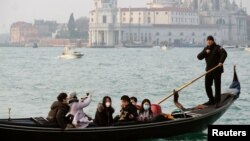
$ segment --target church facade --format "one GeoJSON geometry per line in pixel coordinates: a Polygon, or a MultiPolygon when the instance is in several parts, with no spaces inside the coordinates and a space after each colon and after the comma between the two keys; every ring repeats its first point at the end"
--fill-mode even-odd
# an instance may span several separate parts
{"type": "Polygon", "coordinates": [[[89,47],[110,47],[121,46],[125,44],[143,44],[146,46],[150,46],[166,44],[175,46],[192,44],[193,45],[204,45],[207,36],[211,35],[215,36],[217,42],[221,44],[245,44],[247,41],[247,26],[246,22],[247,16],[246,10],[239,6],[234,1],[224,0],[149,0],[146,7],[133,8],[135,7],[121,8],[117,8],[117,0],[94,0],[95,4],[95,10],[90,11],[89,24],[89,47]]]}

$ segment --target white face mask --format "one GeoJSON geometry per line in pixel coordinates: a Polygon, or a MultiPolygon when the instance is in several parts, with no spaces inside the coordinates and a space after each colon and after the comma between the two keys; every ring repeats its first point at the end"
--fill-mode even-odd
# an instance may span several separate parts
{"type": "Polygon", "coordinates": [[[109,102],[107,102],[105,103],[106,107],[110,107],[111,105],[111,103],[109,102]]]}
{"type": "Polygon", "coordinates": [[[144,104],[143,107],[145,111],[149,110],[150,106],[148,104],[144,104]]]}

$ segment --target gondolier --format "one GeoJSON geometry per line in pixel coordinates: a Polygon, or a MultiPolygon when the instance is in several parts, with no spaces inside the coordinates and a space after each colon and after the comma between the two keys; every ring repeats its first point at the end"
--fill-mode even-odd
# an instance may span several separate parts
{"type": "Polygon", "coordinates": [[[227,57],[227,53],[224,48],[223,48],[215,43],[213,36],[208,36],[207,39],[207,46],[203,49],[201,53],[198,54],[197,58],[200,60],[206,59],[206,71],[207,71],[219,65],[221,67],[219,67],[212,72],[206,75],[205,78],[205,87],[207,95],[209,99],[209,101],[203,104],[206,105],[216,105],[216,107],[219,107],[219,104],[221,100],[221,75],[223,72],[223,64],[227,57]],[[214,80],[215,90],[215,98],[213,95],[212,85],[214,80]]]}

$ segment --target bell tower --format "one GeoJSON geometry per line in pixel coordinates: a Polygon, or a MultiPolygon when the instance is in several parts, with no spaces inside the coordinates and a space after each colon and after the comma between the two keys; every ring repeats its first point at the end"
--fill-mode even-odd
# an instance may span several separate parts
{"type": "Polygon", "coordinates": [[[149,4],[148,2],[149,7],[154,8],[171,7],[172,7],[179,3],[181,1],[179,0],[149,0],[149,4]]]}
{"type": "Polygon", "coordinates": [[[89,46],[92,47],[113,47],[116,43],[116,32],[114,29],[117,19],[117,0],[94,0],[95,8],[95,9],[91,11],[90,15],[89,30],[89,46]]]}
{"type": "Polygon", "coordinates": [[[94,0],[96,9],[108,9],[117,8],[117,0],[94,0]]]}

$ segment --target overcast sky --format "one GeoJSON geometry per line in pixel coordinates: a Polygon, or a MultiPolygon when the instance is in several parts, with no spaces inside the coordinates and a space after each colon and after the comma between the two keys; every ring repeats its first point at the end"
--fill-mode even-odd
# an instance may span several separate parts
{"type": "MultiPolygon", "coordinates": [[[[8,33],[11,23],[18,21],[23,21],[32,22],[33,24],[34,19],[57,20],[55,21],[62,22],[67,22],[70,15],[73,11],[75,18],[76,18],[84,16],[88,16],[89,11],[93,9],[94,7],[94,0],[0,0],[0,34],[3,33],[8,33]]],[[[118,0],[118,3],[119,7],[127,7],[129,6],[134,7],[142,7],[146,5],[147,0],[118,0]]],[[[250,1],[248,0],[242,0],[243,2],[243,6],[245,6],[250,5],[250,1]]],[[[248,8],[248,14],[249,12],[250,8],[248,8]]],[[[235,0],[239,2],[241,0],[235,0]]]]}

